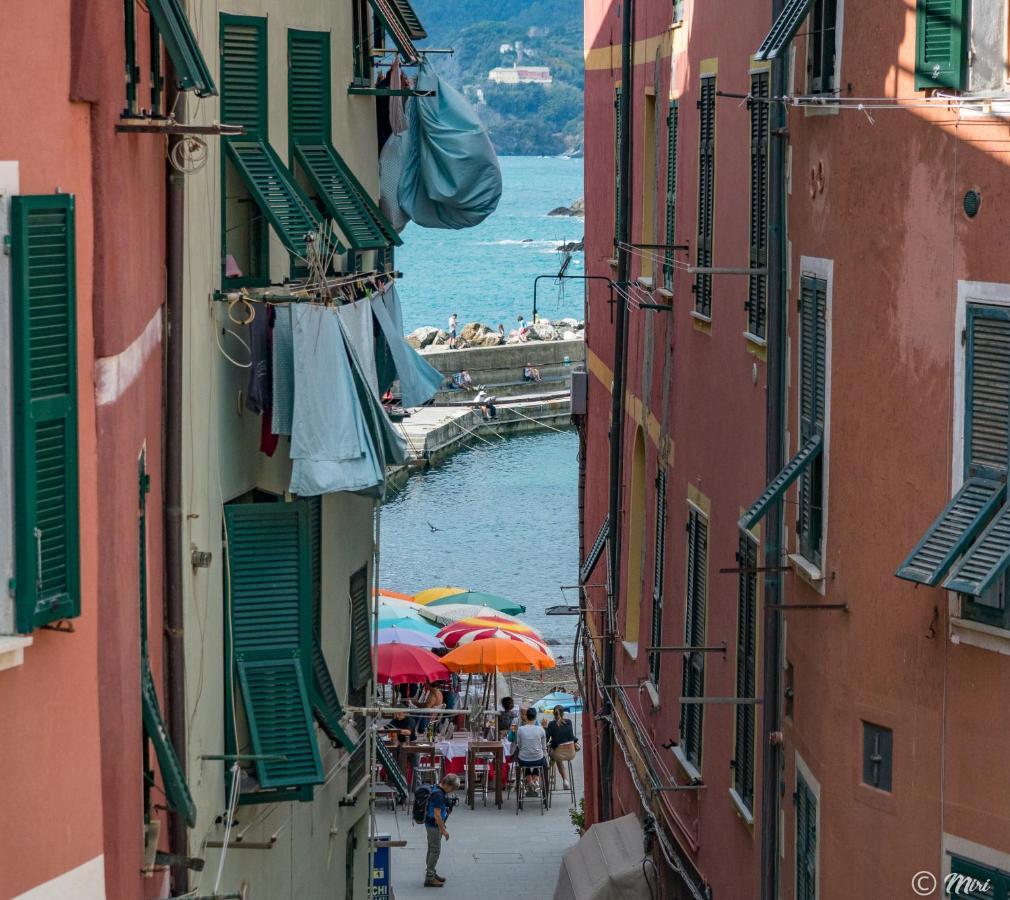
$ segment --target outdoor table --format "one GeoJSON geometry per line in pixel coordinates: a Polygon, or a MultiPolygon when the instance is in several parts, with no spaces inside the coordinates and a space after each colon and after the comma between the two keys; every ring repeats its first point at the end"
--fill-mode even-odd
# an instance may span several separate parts
{"type": "Polygon", "coordinates": [[[495,760],[495,800],[497,808],[501,810],[503,803],[503,794],[505,745],[502,741],[484,741],[472,741],[467,747],[467,802],[472,810],[475,806],[475,774],[474,761],[476,752],[493,752],[495,760]]]}
{"type": "Polygon", "coordinates": [[[410,758],[423,754],[431,754],[435,753],[437,749],[435,745],[430,743],[410,742],[406,743],[402,742],[397,745],[397,761],[404,776],[408,780],[408,784],[412,783],[409,766],[410,766],[410,758]]]}

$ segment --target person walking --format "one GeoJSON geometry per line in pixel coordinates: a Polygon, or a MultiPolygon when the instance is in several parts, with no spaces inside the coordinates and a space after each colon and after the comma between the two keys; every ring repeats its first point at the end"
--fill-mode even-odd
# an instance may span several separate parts
{"type": "Polygon", "coordinates": [[[569,791],[570,787],[567,777],[567,763],[574,760],[578,747],[572,723],[565,715],[565,708],[557,704],[553,709],[553,719],[546,728],[546,733],[550,757],[562,779],[564,790],[569,791]]]}
{"type": "Polygon", "coordinates": [[[526,773],[524,778],[527,795],[536,795],[540,786],[540,772],[546,774],[548,765],[547,756],[547,740],[545,730],[537,721],[537,710],[532,706],[526,710],[526,723],[520,726],[517,732],[516,741],[513,751],[518,764],[526,773]]]}
{"type": "Polygon", "coordinates": [[[447,880],[438,874],[436,868],[440,856],[442,839],[449,840],[449,833],[446,827],[446,821],[456,803],[451,794],[460,786],[460,778],[454,774],[446,774],[429,795],[425,824],[427,842],[425,887],[442,887],[447,880]]]}
{"type": "Polygon", "coordinates": [[[457,313],[453,312],[449,317],[448,328],[448,347],[451,349],[455,349],[457,344],[457,313]]]}

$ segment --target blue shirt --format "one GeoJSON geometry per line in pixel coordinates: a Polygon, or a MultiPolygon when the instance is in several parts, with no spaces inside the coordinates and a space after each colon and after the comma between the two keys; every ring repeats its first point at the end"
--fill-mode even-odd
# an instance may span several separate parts
{"type": "Polygon", "coordinates": [[[445,792],[441,788],[436,786],[432,791],[429,797],[425,822],[426,827],[438,827],[435,817],[435,810],[441,810],[442,819],[443,825],[451,811],[445,792]]]}

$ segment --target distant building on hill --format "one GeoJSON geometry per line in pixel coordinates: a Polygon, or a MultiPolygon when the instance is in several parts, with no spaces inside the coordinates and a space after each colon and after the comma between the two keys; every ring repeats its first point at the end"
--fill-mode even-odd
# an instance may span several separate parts
{"type": "Polygon", "coordinates": [[[546,66],[515,66],[511,67],[496,67],[489,71],[488,80],[501,84],[523,84],[527,83],[552,84],[552,79],[550,68],[546,66]]]}

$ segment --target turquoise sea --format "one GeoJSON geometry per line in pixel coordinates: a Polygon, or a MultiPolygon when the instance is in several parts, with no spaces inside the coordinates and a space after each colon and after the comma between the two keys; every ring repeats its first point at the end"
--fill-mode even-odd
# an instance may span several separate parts
{"type": "MultiPolygon", "coordinates": [[[[526,621],[560,644],[555,653],[570,661],[575,617],[547,617],[545,607],[578,600],[574,591],[561,592],[560,587],[577,583],[577,529],[578,441],[575,433],[550,431],[495,440],[491,445],[476,439],[464,450],[393,491],[382,509],[380,578],[384,587],[410,593],[435,585],[456,585],[506,596],[527,605],[526,621]]],[[[404,274],[401,289],[406,329],[432,324],[444,328],[450,312],[458,312],[460,324],[473,320],[510,327],[519,313],[531,314],[534,276],[558,271],[557,243],[581,240],[583,219],[546,216],[551,209],[582,197],[582,160],[521,157],[501,158],[504,188],[498,210],[477,228],[460,231],[426,230],[410,224],[403,234],[405,245],[397,250],[397,266],[404,274]]],[[[553,280],[543,279],[537,303],[546,318],[583,317],[582,284],[572,281],[561,293],[553,280]]],[[[582,253],[574,255],[568,272],[582,274],[582,253]]]]}
{"type": "MultiPolygon", "coordinates": [[[[396,267],[405,275],[399,284],[406,331],[427,325],[445,328],[450,313],[457,312],[460,325],[476,320],[495,327],[499,322],[511,329],[520,313],[531,316],[535,275],[557,273],[562,259],[556,248],[561,244],[582,240],[584,219],[546,215],[553,207],[566,206],[583,196],[583,160],[543,157],[502,157],[503,194],[497,210],[477,227],[459,231],[420,228],[411,222],[402,234],[404,245],[396,249],[396,267]]],[[[552,280],[543,279],[537,292],[540,315],[548,318],[583,317],[583,283],[575,281],[558,286],[552,280]]],[[[582,253],[575,254],[567,271],[571,274],[584,274],[582,253]]]]}

